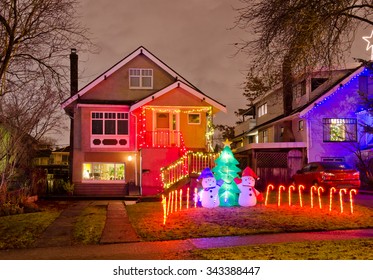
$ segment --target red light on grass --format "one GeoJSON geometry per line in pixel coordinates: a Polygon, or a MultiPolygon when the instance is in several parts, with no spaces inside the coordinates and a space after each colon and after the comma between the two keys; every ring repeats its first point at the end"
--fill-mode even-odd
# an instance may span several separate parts
{"type": "Polygon", "coordinates": [[[356,196],[357,192],[356,189],[351,189],[349,193],[350,201],[350,210],[352,215],[354,211],[353,208],[353,194],[355,194],[356,196]]]}
{"type": "Polygon", "coordinates": [[[285,188],[283,185],[280,185],[278,191],[278,206],[282,205],[281,204],[281,191],[286,189],[285,188]]]}
{"type": "Polygon", "coordinates": [[[336,189],[337,188],[334,187],[330,188],[329,197],[329,211],[332,211],[332,205],[333,197],[333,193],[337,192],[336,191],[336,189]]]}
{"type": "Polygon", "coordinates": [[[300,207],[303,207],[302,195],[302,191],[306,188],[302,185],[299,185],[298,187],[299,199],[300,207]]]}
{"type": "Polygon", "coordinates": [[[293,205],[292,204],[292,198],[291,194],[293,190],[294,192],[295,188],[293,185],[290,185],[288,189],[288,198],[289,206],[293,205]]]}
{"type": "Polygon", "coordinates": [[[346,194],[347,192],[347,190],[345,189],[341,189],[339,190],[340,206],[340,210],[342,214],[343,212],[343,193],[346,194]]]}

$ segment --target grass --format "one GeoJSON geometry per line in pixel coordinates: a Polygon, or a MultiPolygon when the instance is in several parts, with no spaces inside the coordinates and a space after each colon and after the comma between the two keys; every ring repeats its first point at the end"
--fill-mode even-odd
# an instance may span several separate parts
{"type": "Polygon", "coordinates": [[[163,225],[163,213],[162,204],[158,202],[139,203],[134,205],[127,206],[127,212],[132,224],[143,240],[147,241],[185,239],[188,238],[254,234],[263,233],[297,232],[333,230],[344,229],[373,228],[373,210],[362,206],[355,205],[353,214],[350,213],[349,203],[346,203],[344,213],[340,213],[338,206],[339,201],[334,202],[336,207],[330,213],[327,206],[320,210],[316,198],[314,208],[308,204],[309,198],[305,196],[304,207],[294,206],[289,207],[284,199],[282,206],[278,207],[277,204],[272,203],[267,206],[262,205],[258,205],[254,207],[238,207],[226,208],[220,207],[211,209],[203,208],[191,208],[169,214],[165,225],[163,225]]]}
{"type": "Polygon", "coordinates": [[[105,225],[106,217],[106,205],[96,205],[94,206],[90,206],[85,208],[83,212],[78,218],[74,228],[73,236],[75,243],[82,244],[98,244],[100,240],[103,229],[105,225]]]}
{"type": "Polygon", "coordinates": [[[24,214],[20,214],[16,215],[0,217],[0,249],[25,248],[33,247],[32,246],[34,242],[43,232],[58,216],[61,212],[52,210],[51,211],[47,211],[24,214]]]}
{"type": "Polygon", "coordinates": [[[176,253],[169,257],[174,259],[215,260],[373,260],[373,251],[366,248],[373,248],[373,239],[355,239],[351,240],[325,241],[300,242],[290,243],[283,243],[260,245],[244,246],[227,248],[202,250],[195,250],[187,252],[176,253]]]}

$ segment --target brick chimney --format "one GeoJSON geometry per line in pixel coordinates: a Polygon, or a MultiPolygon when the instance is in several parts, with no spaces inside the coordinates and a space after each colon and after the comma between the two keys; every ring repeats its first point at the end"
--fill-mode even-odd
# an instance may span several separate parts
{"type": "Polygon", "coordinates": [[[71,49],[70,60],[70,92],[71,96],[75,95],[78,91],[78,56],[75,48],[73,48],[71,49]]]}

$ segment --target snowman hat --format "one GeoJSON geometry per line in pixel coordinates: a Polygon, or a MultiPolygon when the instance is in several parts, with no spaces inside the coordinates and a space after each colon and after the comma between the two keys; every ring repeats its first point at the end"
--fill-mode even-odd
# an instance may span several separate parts
{"type": "Polygon", "coordinates": [[[203,170],[202,171],[199,177],[198,176],[198,180],[204,179],[207,178],[214,177],[214,175],[210,169],[211,168],[206,168],[203,170]]]}
{"type": "Polygon", "coordinates": [[[242,173],[242,177],[250,177],[248,176],[255,178],[253,179],[258,179],[258,177],[255,173],[250,167],[246,167],[243,171],[242,173]]]}

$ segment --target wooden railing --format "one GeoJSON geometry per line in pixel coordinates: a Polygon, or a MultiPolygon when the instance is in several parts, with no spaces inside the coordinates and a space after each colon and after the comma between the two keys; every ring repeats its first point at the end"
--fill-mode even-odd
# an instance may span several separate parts
{"type": "Polygon", "coordinates": [[[184,156],[167,166],[161,169],[161,178],[163,185],[164,189],[168,189],[173,185],[188,177],[192,174],[200,174],[202,170],[208,167],[211,169],[215,166],[215,159],[217,159],[219,155],[218,153],[189,152],[188,152],[184,156]]]}

